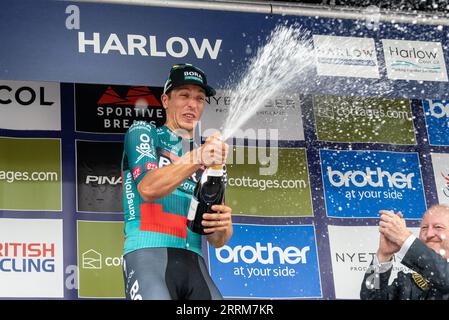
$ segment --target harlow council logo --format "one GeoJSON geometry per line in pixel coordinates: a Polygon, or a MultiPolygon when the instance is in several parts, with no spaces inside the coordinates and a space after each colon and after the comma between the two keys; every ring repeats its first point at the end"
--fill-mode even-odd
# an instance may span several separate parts
{"type": "Polygon", "coordinates": [[[90,249],[82,254],[82,268],[87,269],[101,269],[102,267],[102,258],[101,254],[96,251],[92,249],[90,249]]]}
{"type": "Polygon", "coordinates": [[[398,80],[398,79],[407,80],[438,81],[448,81],[447,74],[442,47],[440,42],[411,41],[407,40],[398,40],[382,39],[384,53],[387,71],[387,75],[389,79],[398,80]]]}
{"type": "Polygon", "coordinates": [[[76,111],[76,130],[80,132],[117,133],[125,133],[135,121],[145,121],[157,126],[162,125],[165,120],[165,111],[160,101],[157,97],[162,93],[162,88],[156,87],[151,88],[144,86],[112,86],[81,84],[75,84],[76,111]]]}
{"type": "Polygon", "coordinates": [[[370,218],[378,218],[378,211],[385,208],[397,211],[401,211],[406,219],[419,219],[426,209],[426,205],[419,160],[417,153],[409,153],[374,151],[342,151],[321,149],[320,154],[327,215],[331,217],[347,218],[351,217],[370,218]]]}

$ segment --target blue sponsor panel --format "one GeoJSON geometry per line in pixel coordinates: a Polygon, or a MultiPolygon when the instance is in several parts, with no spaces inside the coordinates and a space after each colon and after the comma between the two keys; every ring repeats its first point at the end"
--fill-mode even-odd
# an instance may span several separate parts
{"type": "Polygon", "coordinates": [[[269,226],[234,224],[234,234],[230,241],[222,248],[216,249],[209,245],[209,269],[214,280],[224,297],[235,298],[317,298],[322,297],[314,227],[310,225],[292,226],[269,226]]]}
{"type": "Polygon", "coordinates": [[[423,101],[423,106],[425,113],[426,124],[428,135],[430,145],[442,145],[449,146],[449,100],[433,100],[427,99],[423,101]]]}
{"type": "Polygon", "coordinates": [[[331,217],[337,217],[378,218],[380,209],[401,211],[406,219],[420,219],[426,208],[420,165],[417,153],[408,153],[373,151],[352,151],[320,150],[321,164],[326,205],[327,215],[331,217]]]}

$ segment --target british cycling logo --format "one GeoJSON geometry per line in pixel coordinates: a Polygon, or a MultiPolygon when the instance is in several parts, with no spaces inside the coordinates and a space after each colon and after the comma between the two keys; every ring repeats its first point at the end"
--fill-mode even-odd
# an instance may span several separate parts
{"type": "Polygon", "coordinates": [[[0,272],[23,273],[40,273],[42,272],[51,273],[55,272],[55,243],[33,242],[0,242],[0,272]]]}

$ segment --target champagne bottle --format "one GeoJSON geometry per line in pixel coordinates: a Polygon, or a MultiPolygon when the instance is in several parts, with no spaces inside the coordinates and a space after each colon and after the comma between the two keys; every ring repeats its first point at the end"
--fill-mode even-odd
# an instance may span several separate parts
{"type": "Polygon", "coordinates": [[[204,213],[212,213],[216,212],[211,209],[212,206],[218,204],[223,204],[225,192],[225,184],[223,180],[224,170],[223,165],[215,165],[206,169],[195,187],[191,201],[187,219],[188,221],[188,226],[192,231],[202,235],[206,234],[202,223],[204,213]]]}

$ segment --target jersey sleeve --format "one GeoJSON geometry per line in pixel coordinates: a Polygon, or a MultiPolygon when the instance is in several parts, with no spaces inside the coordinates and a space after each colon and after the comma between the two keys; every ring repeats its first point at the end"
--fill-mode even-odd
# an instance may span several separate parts
{"type": "Polygon", "coordinates": [[[158,157],[157,152],[158,140],[156,127],[148,123],[140,121],[141,122],[136,122],[130,127],[125,136],[124,141],[124,156],[126,159],[128,167],[132,174],[134,180],[136,184],[140,182],[144,175],[148,171],[158,169],[158,157]]]}

